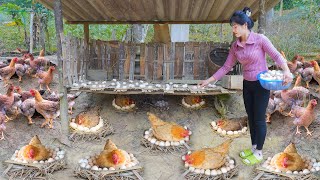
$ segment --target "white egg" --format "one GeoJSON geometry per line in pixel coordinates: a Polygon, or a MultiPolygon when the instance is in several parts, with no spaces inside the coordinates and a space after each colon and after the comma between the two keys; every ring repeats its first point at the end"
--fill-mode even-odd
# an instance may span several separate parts
{"type": "Polygon", "coordinates": [[[183,145],[185,142],[186,141],[183,140],[179,141],[179,145],[183,145]]]}
{"type": "Polygon", "coordinates": [[[217,171],[215,170],[211,170],[210,175],[212,176],[216,176],[217,175],[217,171]]]}
{"type": "Polygon", "coordinates": [[[224,167],[222,167],[221,170],[222,173],[227,173],[227,169],[224,167]]]}
{"type": "Polygon", "coordinates": [[[191,166],[189,168],[190,172],[194,172],[195,170],[195,168],[191,166]]]}
{"type": "Polygon", "coordinates": [[[316,172],[316,170],[317,169],[313,168],[309,171],[314,172],[316,172]]]}
{"type": "Polygon", "coordinates": [[[54,161],[54,159],[53,158],[49,158],[48,161],[50,163],[54,161]]]}
{"type": "Polygon", "coordinates": [[[116,169],[114,167],[110,167],[109,170],[112,171],[116,169]]]}
{"type": "Polygon", "coordinates": [[[238,135],[240,133],[237,131],[233,131],[234,136],[235,135],[238,135]]]}
{"type": "Polygon", "coordinates": [[[229,135],[233,135],[235,133],[232,131],[227,131],[228,136],[229,135]]]}
{"type": "Polygon", "coordinates": [[[210,169],[206,169],[204,174],[208,176],[210,176],[210,172],[211,174],[210,169]]]}
{"type": "Polygon", "coordinates": [[[228,134],[227,133],[224,129],[221,133],[224,135],[228,134]]]}
{"type": "Polygon", "coordinates": [[[188,136],[184,138],[185,141],[189,141],[190,139],[190,137],[188,136]]]}
{"type": "Polygon", "coordinates": [[[195,171],[193,171],[197,174],[200,174],[201,170],[199,169],[195,169],[195,171]]]}
{"type": "Polygon", "coordinates": [[[292,171],[288,170],[290,171],[285,172],[288,174],[292,174],[292,171]]]}
{"type": "Polygon", "coordinates": [[[108,168],[103,168],[104,171],[108,171],[108,168]]]}
{"type": "Polygon", "coordinates": [[[234,164],[235,163],[234,160],[229,160],[229,161],[230,164],[234,164]]]}
{"type": "Polygon", "coordinates": [[[45,162],[42,160],[38,163],[43,164],[45,162]]]}
{"type": "Polygon", "coordinates": [[[211,124],[212,127],[217,126],[215,121],[212,121],[211,124]]]}
{"type": "Polygon", "coordinates": [[[170,146],[170,142],[168,141],[166,141],[165,144],[165,146],[170,146]]]}
{"type": "Polygon", "coordinates": [[[317,170],[315,171],[320,171],[320,167],[319,166],[315,168],[317,170]]]}
{"type": "Polygon", "coordinates": [[[150,142],[153,144],[157,143],[156,142],[156,139],[152,138],[150,142]]]}
{"type": "Polygon", "coordinates": [[[299,172],[298,171],[294,171],[293,174],[299,174],[299,172]]]}
{"type": "Polygon", "coordinates": [[[159,146],[165,146],[165,142],[161,141],[159,144],[159,146]]]}
{"type": "Polygon", "coordinates": [[[189,164],[187,163],[185,163],[185,168],[189,167],[189,164]]]}
{"type": "Polygon", "coordinates": [[[229,165],[230,169],[231,169],[235,168],[235,165],[233,164],[231,164],[229,165]]]}
{"type": "Polygon", "coordinates": [[[94,166],[90,169],[96,171],[99,169],[97,166],[94,166]]]}
{"type": "Polygon", "coordinates": [[[217,131],[218,133],[222,133],[222,129],[220,128],[218,128],[217,131]]]}
{"type": "Polygon", "coordinates": [[[182,156],[182,160],[185,161],[186,159],[186,157],[184,156],[182,156]]]}
{"type": "Polygon", "coordinates": [[[278,169],[275,169],[275,173],[276,172],[280,173],[282,171],[278,169]]]}
{"type": "Polygon", "coordinates": [[[219,175],[223,173],[222,172],[221,170],[217,170],[217,174],[219,175]]]}
{"type": "Polygon", "coordinates": [[[309,174],[311,172],[307,169],[304,169],[303,172],[303,174],[309,174]]]}

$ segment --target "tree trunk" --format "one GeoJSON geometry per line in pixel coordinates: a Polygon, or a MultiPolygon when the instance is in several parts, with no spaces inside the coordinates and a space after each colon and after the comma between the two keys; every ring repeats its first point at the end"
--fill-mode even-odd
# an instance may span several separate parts
{"type": "Polygon", "coordinates": [[[32,12],[30,14],[30,39],[29,52],[32,53],[33,53],[33,43],[34,45],[33,37],[33,24],[34,16],[34,12],[32,9],[32,12]]]}
{"type": "Polygon", "coordinates": [[[46,37],[45,37],[47,41],[48,47],[48,51],[51,51],[51,45],[50,36],[48,28],[48,19],[47,17],[44,23],[45,33],[46,37]]]}
{"type": "Polygon", "coordinates": [[[68,110],[67,95],[67,90],[64,86],[63,74],[63,68],[62,70],[63,65],[62,54],[62,42],[63,30],[62,9],[61,0],[55,0],[54,4],[55,24],[56,31],[57,47],[57,56],[58,64],[59,90],[59,94],[60,94],[64,95],[60,97],[60,111],[61,129],[62,133],[60,138],[60,142],[66,145],[70,146],[70,141],[68,140],[69,130],[68,110]]]}
{"type": "Polygon", "coordinates": [[[259,14],[258,29],[258,33],[263,34],[265,34],[266,23],[266,19],[265,4],[265,0],[259,0],[259,14]]]}
{"type": "Polygon", "coordinates": [[[45,34],[44,30],[45,22],[44,24],[46,17],[43,15],[41,15],[40,18],[40,24],[39,22],[40,28],[40,40],[41,50],[42,48],[45,52],[46,51],[45,46],[45,34]]]}

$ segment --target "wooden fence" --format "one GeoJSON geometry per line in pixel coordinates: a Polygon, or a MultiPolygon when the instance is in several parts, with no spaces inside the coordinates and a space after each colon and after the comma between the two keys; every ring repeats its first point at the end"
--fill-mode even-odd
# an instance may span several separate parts
{"type": "Polygon", "coordinates": [[[226,59],[229,47],[229,43],[199,42],[173,43],[166,44],[156,43],[141,44],[129,43],[124,43],[116,41],[111,41],[91,40],[89,45],[85,45],[84,40],[72,37],[65,37],[63,44],[63,69],[66,86],[69,86],[77,82],[81,79],[109,81],[113,79],[117,79],[121,80],[125,79],[134,80],[159,81],[176,80],[198,80],[208,78],[209,54],[215,49],[226,49],[224,55],[226,59]]]}

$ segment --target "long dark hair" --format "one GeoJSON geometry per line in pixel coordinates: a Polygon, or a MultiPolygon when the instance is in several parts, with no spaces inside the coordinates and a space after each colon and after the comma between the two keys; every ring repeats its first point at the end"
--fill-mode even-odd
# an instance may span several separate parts
{"type": "Polygon", "coordinates": [[[252,19],[250,17],[251,13],[251,9],[247,7],[246,7],[241,11],[235,11],[233,14],[230,19],[230,25],[232,25],[232,23],[236,23],[241,25],[245,25],[243,24],[247,23],[247,26],[250,31],[254,25],[254,23],[252,19]]]}

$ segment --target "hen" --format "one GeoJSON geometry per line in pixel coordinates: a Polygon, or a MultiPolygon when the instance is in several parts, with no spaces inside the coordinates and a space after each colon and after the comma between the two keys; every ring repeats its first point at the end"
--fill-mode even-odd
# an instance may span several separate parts
{"type": "Polygon", "coordinates": [[[57,118],[60,115],[59,102],[44,100],[40,94],[37,90],[32,89],[30,92],[35,98],[35,109],[45,118],[45,122],[40,126],[43,127],[49,123],[49,127],[52,128],[53,128],[53,119],[57,118]]]}
{"type": "Polygon", "coordinates": [[[24,101],[22,103],[20,107],[21,113],[25,116],[26,116],[28,120],[28,125],[33,124],[32,117],[34,115],[35,111],[35,99],[33,98],[31,99],[27,99],[24,101]]]}
{"type": "MultiPolygon", "coordinates": [[[[317,62],[318,61],[313,61],[315,60],[311,61],[311,63],[314,68],[313,78],[317,81],[318,85],[320,85],[320,68],[317,62]]],[[[316,90],[317,93],[320,89],[320,88],[319,86],[316,90]]]]}
{"type": "MultiPolygon", "coordinates": [[[[10,109],[12,106],[14,102],[14,86],[12,85],[10,85],[7,91],[7,94],[5,95],[1,95],[0,93],[0,111],[5,112],[5,111],[10,109]]],[[[6,121],[11,120],[7,115],[5,115],[6,119],[6,121]]]]}
{"type": "Polygon", "coordinates": [[[282,90],[281,93],[281,97],[283,101],[289,105],[297,104],[297,101],[302,99],[304,97],[309,93],[309,90],[303,87],[298,87],[294,87],[294,88],[290,90],[282,90]]]}
{"type": "Polygon", "coordinates": [[[4,125],[6,118],[5,113],[1,111],[0,112],[0,131],[1,133],[0,140],[3,140],[4,138],[4,131],[6,128],[5,123],[4,125]]]}
{"type": "Polygon", "coordinates": [[[295,119],[293,122],[297,127],[296,135],[297,134],[301,134],[300,130],[299,132],[299,127],[302,126],[304,126],[307,131],[307,135],[312,135],[312,131],[311,133],[308,128],[309,126],[316,118],[314,110],[316,105],[317,105],[317,101],[315,99],[311,99],[313,100],[310,100],[307,107],[306,108],[297,106],[293,108],[292,113],[294,115],[295,119]]]}
{"type": "Polygon", "coordinates": [[[14,93],[14,101],[12,105],[9,109],[6,109],[6,113],[11,115],[13,118],[10,119],[15,119],[20,113],[20,107],[22,103],[21,99],[21,95],[17,93],[14,93]]]}
{"type": "Polygon", "coordinates": [[[185,156],[185,161],[191,166],[195,168],[206,169],[215,169],[219,168],[225,164],[226,162],[226,156],[229,152],[230,145],[232,141],[232,140],[229,139],[215,148],[205,148],[195,151],[190,154],[185,156]]]}
{"type": "Polygon", "coordinates": [[[50,92],[49,84],[52,82],[53,78],[53,72],[55,69],[55,67],[54,66],[50,66],[47,72],[42,72],[42,71],[37,73],[36,76],[37,77],[39,78],[39,82],[38,80],[40,86],[40,90],[42,90],[42,85],[45,84],[48,91],[50,92]]]}
{"type": "Polygon", "coordinates": [[[159,140],[166,141],[177,141],[184,140],[185,137],[189,136],[189,131],[184,128],[181,126],[173,122],[166,122],[157,117],[153,114],[151,113],[147,113],[148,117],[149,120],[152,126],[153,133],[155,137],[159,140]]]}
{"type": "Polygon", "coordinates": [[[202,100],[201,96],[188,96],[184,97],[185,102],[190,105],[192,105],[200,103],[202,100]]]}
{"type": "Polygon", "coordinates": [[[26,99],[33,98],[32,93],[31,95],[30,91],[22,91],[21,87],[18,86],[15,88],[17,92],[18,93],[22,96],[21,97],[22,102],[26,100],[26,99]]]}
{"type": "Polygon", "coordinates": [[[19,59],[15,57],[15,58],[12,59],[9,65],[0,69],[0,75],[3,80],[5,84],[4,88],[5,87],[9,84],[8,82],[11,77],[15,74],[15,65],[18,60],[19,59]]]}
{"type": "Polygon", "coordinates": [[[134,100],[129,97],[125,96],[118,96],[115,98],[115,102],[118,106],[123,107],[128,106],[132,104],[135,104],[134,100]]]}
{"type": "Polygon", "coordinates": [[[77,115],[75,119],[75,123],[76,123],[85,127],[91,128],[99,124],[100,118],[100,113],[101,107],[98,106],[94,108],[89,110],[89,111],[82,112],[77,115]]]}
{"type": "Polygon", "coordinates": [[[223,119],[217,121],[217,126],[226,131],[234,131],[241,130],[242,128],[247,126],[247,122],[248,118],[246,117],[243,117],[239,118],[223,119]]]}
{"type": "Polygon", "coordinates": [[[49,158],[50,153],[41,142],[38,137],[39,136],[34,136],[31,140],[29,144],[21,148],[18,153],[18,157],[24,159],[22,160],[26,160],[28,162],[38,161],[45,160],[49,158]]]}
{"type": "Polygon", "coordinates": [[[22,80],[22,78],[25,74],[28,68],[28,66],[29,65],[25,64],[24,60],[25,62],[24,58],[20,59],[15,65],[15,71],[17,75],[19,78],[19,82],[23,81],[22,80]]]}
{"type": "Polygon", "coordinates": [[[117,146],[109,139],[108,139],[105,144],[104,149],[98,156],[95,160],[97,166],[105,168],[103,167],[109,168],[111,167],[116,168],[120,168],[120,167],[125,165],[130,162],[131,162],[129,154],[125,151],[117,148],[117,146]]]}
{"type": "MultiPolygon", "coordinates": [[[[73,107],[75,103],[75,99],[79,96],[75,94],[67,94],[67,100],[68,104],[69,114],[73,114],[73,107]]],[[[52,92],[52,93],[46,96],[43,96],[43,98],[50,101],[54,101],[59,102],[60,100],[60,96],[54,92],[52,92]]]]}
{"type": "Polygon", "coordinates": [[[312,80],[314,72],[314,68],[313,67],[309,67],[304,69],[303,70],[301,74],[302,79],[306,82],[306,88],[309,88],[309,82],[312,80]]]}
{"type": "Polygon", "coordinates": [[[271,165],[282,171],[299,171],[301,170],[305,167],[305,163],[304,163],[302,158],[301,157],[297,152],[295,145],[292,142],[290,145],[286,147],[284,151],[275,155],[271,160],[271,165]]]}
{"type": "Polygon", "coordinates": [[[266,121],[267,123],[271,123],[271,119],[270,121],[271,116],[276,110],[277,105],[274,99],[275,98],[269,98],[268,107],[267,105],[266,114],[266,121]]]}

